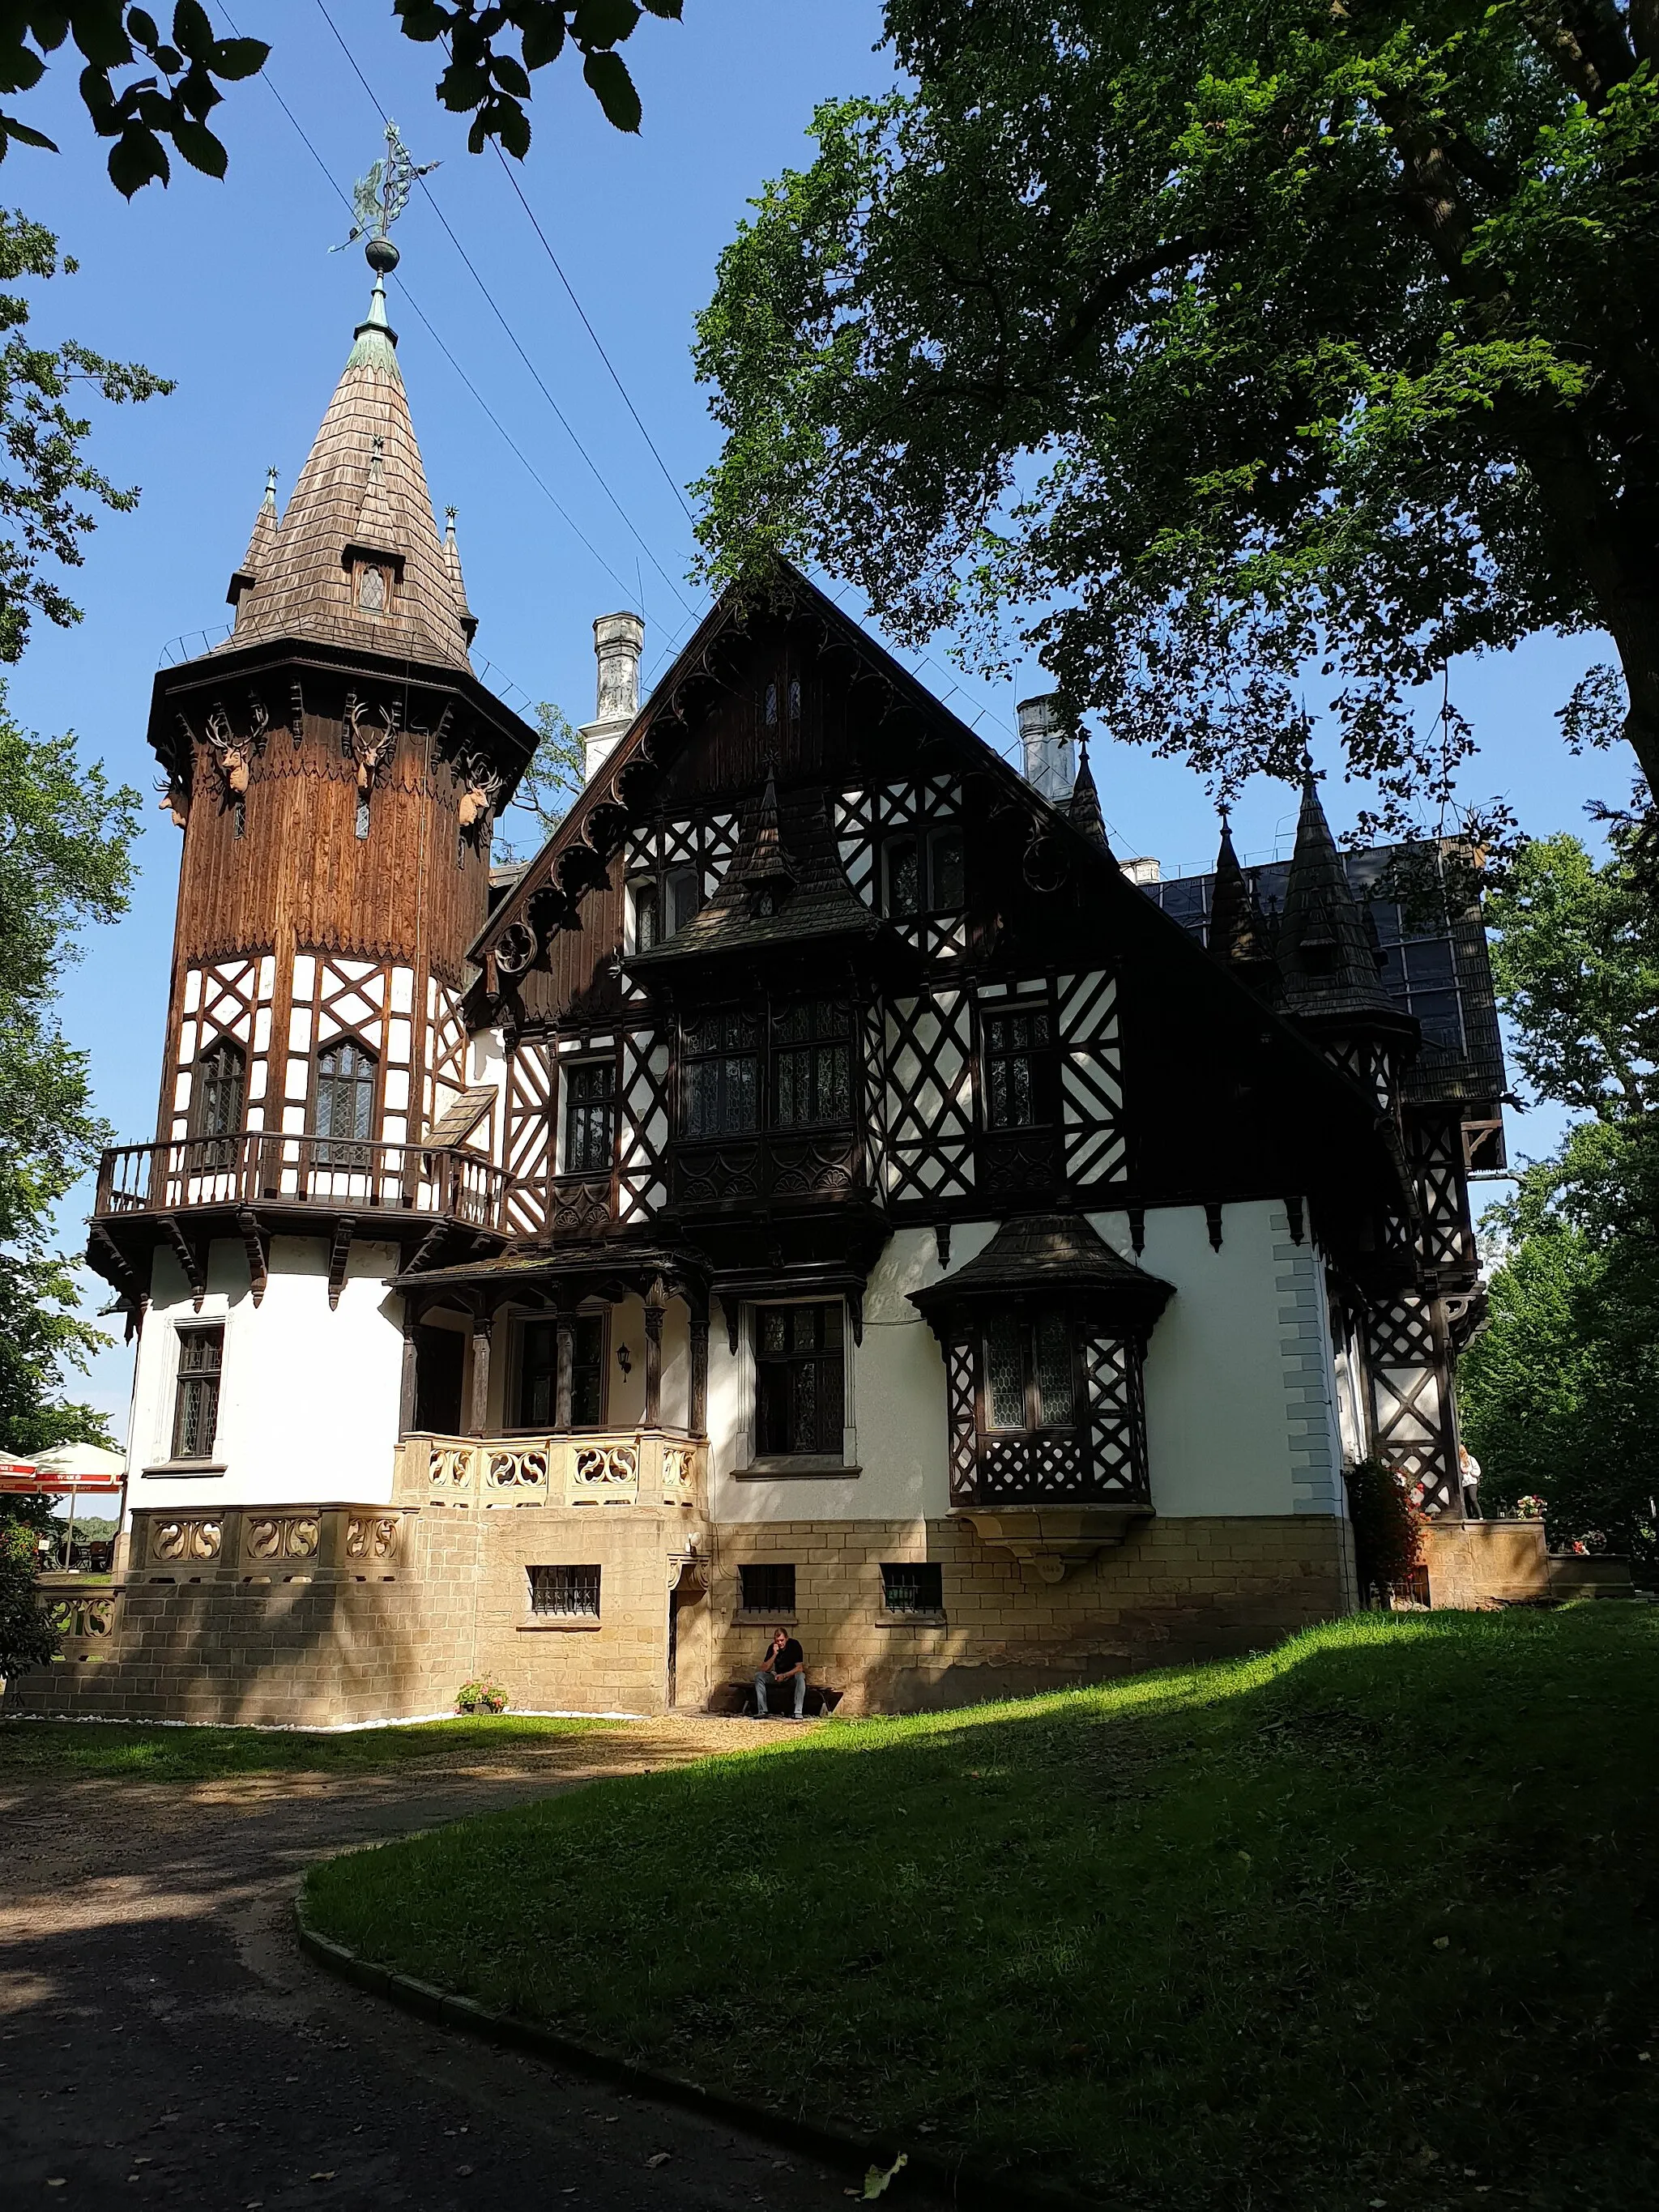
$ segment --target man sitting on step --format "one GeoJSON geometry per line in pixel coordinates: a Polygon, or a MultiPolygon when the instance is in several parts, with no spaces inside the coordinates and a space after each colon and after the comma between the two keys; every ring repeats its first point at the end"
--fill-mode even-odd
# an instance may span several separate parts
{"type": "Polygon", "coordinates": [[[754,1680],[757,1717],[769,1717],[769,1684],[793,1686],[793,1717],[798,1720],[803,1717],[806,1686],[804,1651],[800,1644],[781,1627],[774,1632],[768,1653],[754,1680]]]}

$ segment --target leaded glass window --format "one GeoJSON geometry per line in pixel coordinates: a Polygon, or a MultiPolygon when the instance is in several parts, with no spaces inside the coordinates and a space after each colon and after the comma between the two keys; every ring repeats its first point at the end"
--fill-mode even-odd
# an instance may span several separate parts
{"type": "Polygon", "coordinates": [[[565,1149],[562,1167],[566,1174],[609,1173],[614,1146],[615,1121],[615,1064],[612,1059],[565,1064],[560,1072],[565,1102],[565,1149]]]}
{"type": "Polygon", "coordinates": [[[232,1164],[234,1148],[230,1140],[240,1131],[242,1122],[246,1059],[242,1048],[228,1038],[220,1038],[198,1061],[193,1103],[196,1136],[213,1140],[204,1148],[200,1164],[206,1168],[225,1168],[232,1164]]]}
{"type": "Polygon", "coordinates": [[[753,1018],[736,1010],[726,1010],[685,1025],[682,1049],[682,1098],[684,1135],[694,1139],[754,1133],[758,1126],[760,1031],[753,1018]]]}
{"type": "Polygon", "coordinates": [[[851,1017],[847,1006],[832,1001],[807,1000],[783,1007],[774,1015],[774,1126],[781,1128],[848,1122],[851,1118],[850,1050],[851,1017]]]}
{"type": "Polygon", "coordinates": [[[988,1123],[994,1128],[1020,1127],[1046,1122],[1053,1117],[1049,1096],[1051,1026],[1046,1008],[987,1015],[984,1025],[984,1075],[988,1123]]]}
{"type": "Polygon", "coordinates": [[[223,1333],[222,1328],[191,1328],[179,1330],[173,1456],[176,1460],[204,1460],[211,1457],[215,1443],[222,1360],[223,1333]]]}
{"type": "Polygon", "coordinates": [[[318,1054],[314,1122],[316,1137],[327,1140],[316,1146],[318,1164],[335,1168],[368,1166],[369,1158],[368,1145],[374,1125],[375,1060],[356,1039],[343,1038],[326,1047],[318,1054]]]}
{"type": "Polygon", "coordinates": [[[1019,1431],[1071,1428],[1077,1425],[1077,1389],[1073,1329],[1063,1314],[1052,1311],[1032,1317],[1009,1313],[994,1316],[984,1334],[985,1425],[994,1431],[1019,1431]]]}
{"type": "Polygon", "coordinates": [[[801,1455],[840,1458],[843,1446],[844,1358],[842,1308],[837,1304],[759,1306],[755,1315],[755,1357],[757,1382],[756,1447],[761,1455],[801,1455]]]}

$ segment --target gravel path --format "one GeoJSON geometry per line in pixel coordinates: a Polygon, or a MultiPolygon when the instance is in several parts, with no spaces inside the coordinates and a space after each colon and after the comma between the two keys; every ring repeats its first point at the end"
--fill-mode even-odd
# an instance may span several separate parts
{"type": "Polygon", "coordinates": [[[435,2028],[339,1984],[302,1956],[292,1934],[292,1901],[304,1867],[331,1851],[570,1788],[601,1775],[668,1765],[757,1739],[757,1723],[672,1721],[562,1740],[499,1762],[441,1756],[363,1775],[288,1775],[191,1784],[0,1780],[4,1880],[0,1910],[0,2203],[270,2209],[582,2208],[674,2212],[680,2207],[844,2212],[848,2177],[732,2130],[435,2028]]]}

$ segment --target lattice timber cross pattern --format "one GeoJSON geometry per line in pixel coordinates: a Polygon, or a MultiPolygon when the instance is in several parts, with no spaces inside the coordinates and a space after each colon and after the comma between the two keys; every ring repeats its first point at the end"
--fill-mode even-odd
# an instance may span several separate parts
{"type": "Polygon", "coordinates": [[[544,1226],[547,1212],[547,1184],[550,1172],[553,1082],[551,1048],[544,1037],[520,1038],[514,1046],[507,1066],[505,1164],[510,1177],[506,1212],[509,1226],[518,1233],[533,1237],[544,1226]]]}
{"type": "Polygon", "coordinates": [[[1419,1489],[1425,1509],[1439,1511],[1458,1504],[1451,1395],[1445,1384],[1441,1330],[1436,1328],[1435,1300],[1405,1292],[1392,1305],[1375,1311],[1370,1318],[1370,1364],[1377,1455],[1383,1464],[1404,1474],[1419,1489]]]}
{"type": "Polygon", "coordinates": [[[653,1029],[624,1031],[622,1042],[622,1121],[619,1152],[618,1215],[623,1222],[649,1216],[660,1210],[667,1200],[665,1163],[670,1124],[668,1092],[671,1058],[667,1040],[653,1029]]]}
{"type": "Polygon", "coordinates": [[[962,990],[943,990],[929,996],[888,1000],[885,1025],[887,1186],[895,1198],[934,1198],[968,1194],[974,1184],[974,1143],[970,1002],[962,990]]]}
{"type": "Polygon", "coordinates": [[[1061,1047],[1061,1106],[1066,1176],[1073,1184],[1095,1185],[1121,1177],[1127,1164],[1115,979],[1098,971],[1079,975],[1060,975],[1057,987],[1057,1027],[1061,1047]]]}

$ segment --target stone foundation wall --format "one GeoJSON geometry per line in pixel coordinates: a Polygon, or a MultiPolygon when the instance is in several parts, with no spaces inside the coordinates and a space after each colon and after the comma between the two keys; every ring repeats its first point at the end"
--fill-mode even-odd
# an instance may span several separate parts
{"type": "Polygon", "coordinates": [[[1128,1671],[1243,1652],[1350,1608],[1352,1581],[1346,1524],[1319,1516],[1174,1519],[1148,1522],[1056,1583],[985,1543],[957,1519],[697,1527],[684,1510],[636,1505],[574,1509],[429,1507],[400,1516],[395,1553],[367,1571],[346,1555],[354,1508],[309,1508],[323,1526],[313,1555],[250,1562],[250,1546],[270,1540],[223,1516],[219,1557],[158,1561],[155,1528],[141,1530],[100,1633],[82,1608],[67,1620],[61,1659],[12,1685],[7,1706],[27,1712],[268,1724],[327,1724],[445,1711],[470,1675],[495,1677],[520,1710],[657,1712],[670,1700],[669,1624],[675,1623],[677,1703],[690,1710],[733,1705],[757,1666],[775,1620],[741,1613],[739,1570],[744,1564],[793,1564],[798,1606],[787,1624],[807,1649],[810,1679],[842,1693],[844,1711],[918,1710],[1099,1680],[1128,1671]],[[527,1568],[556,1564],[601,1568],[600,1622],[550,1626],[531,1614],[527,1568]],[[923,1559],[942,1566],[943,1615],[923,1620],[885,1612],[880,1565],[923,1559]]]}
{"type": "Polygon", "coordinates": [[[712,1588],[714,1701],[753,1677],[776,1620],[740,1613],[740,1567],[745,1564],[794,1564],[798,1610],[786,1624],[807,1652],[809,1680],[842,1692],[842,1711],[915,1711],[1097,1681],[1124,1673],[1247,1652],[1311,1623],[1350,1611],[1353,1578],[1347,1524],[1319,1516],[1155,1519],[1054,1583],[981,1541],[963,1521],[794,1522],[715,1529],[712,1588]],[[925,1622],[884,1613],[881,1565],[924,1559],[941,1564],[944,1619],[925,1622]]]}

